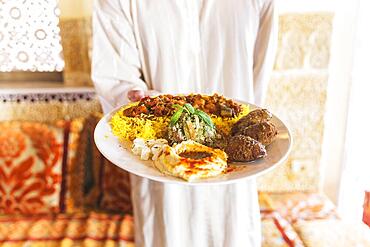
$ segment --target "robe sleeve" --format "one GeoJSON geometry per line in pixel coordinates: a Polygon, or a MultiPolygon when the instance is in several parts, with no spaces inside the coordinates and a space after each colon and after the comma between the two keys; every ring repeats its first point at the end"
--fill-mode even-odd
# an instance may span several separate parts
{"type": "Polygon", "coordinates": [[[92,77],[95,87],[103,106],[105,113],[115,107],[129,102],[127,95],[128,91],[136,89],[148,90],[147,85],[142,79],[142,74],[140,57],[135,37],[129,0],[95,0],[94,4],[93,19],[93,44],[92,67],[92,77]]]}
{"type": "Polygon", "coordinates": [[[260,18],[258,31],[257,36],[255,43],[254,54],[253,70],[254,82],[254,87],[255,103],[258,105],[263,105],[267,93],[267,89],[271,74],[275,60],[276,51],[277,45],[277,39],[278,29],[277,25],[278,20],[274,2],[274,0],[266,0],[260,12],[260,18]]]}

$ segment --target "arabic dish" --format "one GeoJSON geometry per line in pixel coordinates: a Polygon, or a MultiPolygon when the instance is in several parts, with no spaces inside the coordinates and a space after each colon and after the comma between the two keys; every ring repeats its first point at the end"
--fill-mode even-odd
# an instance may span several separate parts
{"type": "Polygon", "coordinates": [[[222,175],[230,171],[229,166],[230,162],[249,162],[265,157],[268,153],[265,148],[272,143],[278,133],[277,129],[271,120],[273,115],[266,109],[257,109],[251,112],[248,105],[240,104],[232,100],[216,94],[211,96],[207,95],[193,94],[189,95],[162,95],[155,97],[146,97],[138,102],[122,107],[110,118],[110,123],[113,134],[117,136],[121,142],[131,142],[131,152],[143,160],[151,160],[154,167],[164,174],[181,178],[189,182],[222,175]]]}

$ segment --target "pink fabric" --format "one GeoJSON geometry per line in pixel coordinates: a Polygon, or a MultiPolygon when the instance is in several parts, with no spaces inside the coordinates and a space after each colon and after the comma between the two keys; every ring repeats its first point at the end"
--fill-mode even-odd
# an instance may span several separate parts
{"type": "Polygon", "coordinates": [[[366,191],[365,194],[364,208],[363,217],[363,222],[369,226],[370,228],[370,191],[366,191]]]}

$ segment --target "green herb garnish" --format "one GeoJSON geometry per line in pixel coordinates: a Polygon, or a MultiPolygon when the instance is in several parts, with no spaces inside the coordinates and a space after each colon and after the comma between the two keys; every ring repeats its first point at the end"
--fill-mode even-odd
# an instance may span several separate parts
{"type": "Polygon", "coordinates": [[[193,115],[195,112],[195,110],[191,104],[187,103],[184,105],[184,109],[190,114],[193,115]]]}
{"type": "Polygon", "coordinates": [[[198,109],[195,110],[195,115],[196,115],[202,119],[209,127],[213,128],[215,127],[214,124],[209,116],[210,115],[208,115],[204,112],[198,109]]]}
{"type": "Polygon", "coordinates": [[[173,127],[177,122],[181,116],[184,110],[184,108],[182,107],[178,109],[173,115],[170,120],[170,126],[173,127]]]}
{"type": "Polygon", "coordinates": [[[194,108],[191,104],[187,103],[183,106],[177,105],[178,104],[173,105],[177,110],[173,115],[170,120],[170,126],[172,127],[177,123],[181,116],[184,111],[184,110],[190,115],[195,115],[197,116],[206,123],[209,127],[214,128],[215,128],[214,124],[209,116],[204,112],[198,109],[194,109],[194,108]]]}

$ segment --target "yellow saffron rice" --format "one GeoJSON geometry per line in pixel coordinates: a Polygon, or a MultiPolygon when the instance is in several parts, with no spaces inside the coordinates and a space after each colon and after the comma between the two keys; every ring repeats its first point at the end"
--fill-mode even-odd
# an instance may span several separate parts
{"type": "MultiPolygon", "coordinates": [[[[122,141],[132,141],[136,138],[151,139],[157,139],[165,137],[166,130],[169,125],[170,121],[170,117],[156,117],[152,115],[136,117],[128,117],[123,114],[124,110],[138,103],[134,103],[121,108],[113,115],[110,122],[114,136],[115,134],[122,141]]],[[[216,128],[221,130],[226,133],[230,131],[233,124],[237,122],[240,118],[247,115],[250,111],[250,110],[248,105],[242,105],[242,110],[237,117],[231,118],[224,118],[214,115],[209,115],[216,126],[216,128]]]]}

